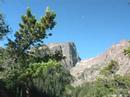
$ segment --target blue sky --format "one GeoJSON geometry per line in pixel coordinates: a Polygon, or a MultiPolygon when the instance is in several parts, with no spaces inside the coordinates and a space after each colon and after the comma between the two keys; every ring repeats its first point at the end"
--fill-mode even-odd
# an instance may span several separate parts
{"type": "MultiPolygon", "coordinates": [[[[49,6],[55,11],[57,15],[56,20],[57,24],[53,30],[52,29],[53,36],[49,38],[45,41],[46,43],[53,42],[66,42],[71,41],[75,42],[76,46],[77,46],[77,50],[81,58],[87,58],[95,56],[100,54],[107,50],[107,49],[111,47],[111,45],[117,43],[122,40],[126,40],[130,39],[130,5],[128,5],[129,0],[4,0],[4,2],[0,4],[0,11],[5,15],[7,23],[10,25],[14,32],[19,28],[18,25],[21,20],[21,15],[24,15],[26,10],[28,6],[32,9],[33,14],[38,18],[40,18],[44,13],[45,7],[49,6]]],[[[10,37],[13,37],[13,34],[11,34],[10,37]]]]}

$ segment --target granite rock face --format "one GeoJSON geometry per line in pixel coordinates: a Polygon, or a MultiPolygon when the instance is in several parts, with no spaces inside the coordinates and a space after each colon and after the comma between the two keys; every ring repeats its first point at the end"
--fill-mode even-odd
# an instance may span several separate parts
{"type": "Polygon", "coordinates": [[[38,48],[39,49],[35,49],[31,50],[31,52],[35,52],[35,55],[39,57],[44,57],[50,54],[55,54],[58,50],[58,52],[62,52],[63,56],[64,58],[65,56],[65,58],[61,60],[62,65],[66,68],[69,69],[70,69],[76,65],[76,63],[80,61],[80,57],[78,55],[75,44],[72,42],[61,43],[57,42],[59,43],[51,43],[47,45],[43,45],[38,48]]]}
{"type": "Polygon", "coordinates": [[[76,63],[80,61],[80,58],[77,52],[75,44],[72,42],[67,42],[65,43],[51,43],[47,45],[51,52],[54,53],[56,51],[62,51],[62,53],[65,58],[66,59],[64,59],[61,61],[62,63],[65,67],[65,68],[70,69],[76,65],[76,63]]]}
{"type": "Polygon", "coordinates": [[[44,45],[40,47],[38,52],[37,55],[39,56],[43,56],[43,57],[48,54],[52,54],[58,51],[62,52],[63,56],[66,58],[61,61],[65,68],[69,69],[71,74],[71,75],[75,77],[75,82],[72,84],[77,85],[79,85],[83,83],[88,81],[92,81],[96,80],[97,77],[100,76],[100,72],[102,68],[106,67],[111,60],[113,60],[117,62],[119,66],[119,68],[116,72],[116,74],[122,75],[122,76],[126,74],[130,73],[130,58],[127,57],[129,56],[124,55],[123,50],[129,47],[130,47],[130,42],[126,41],[122,41],[117,44],[114,45],[110,48],[104,53],[98,56],[91,58],[83,60],[80,60],[80,58],[77,52],[75,44],[73,42],[59,43],[51,43],[47,45],[44,45]]]}
{"type": "Polygon", "coordinates": [[[93,58],[82,60],[76,64],[77,65],[70,70],[71,73],[75,78],[76,79],[74,85],[79,85],[87,81],[91,81],[95,80],[99,75],[100,77],[100,72],[102,68],[108,66],[108,64],[111,60],[115,60],[117,63],[118,61],[119,67],[118,71],[116,71],[116,74],[122,75],[122,76],[126,74],[130,73],[130,58],[127,57],[129,56],[124,55],[123,51],[130,46],[130,43],[127,41],[122,41],[119,43],[114,45],[104,53],[100,55],[93,58]]]}

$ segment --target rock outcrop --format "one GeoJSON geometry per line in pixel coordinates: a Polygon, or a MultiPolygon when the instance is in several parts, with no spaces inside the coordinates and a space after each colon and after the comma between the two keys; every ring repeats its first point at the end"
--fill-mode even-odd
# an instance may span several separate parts
{"type": "Polygon", "coordinates": [[[73,75],[75,78],[75,82],[72,84],[77,85],[79,85],[87,81],[94,81],[99,75],[100,77],[100,72],[102,68],[106,67],[111,60],[113,60],[117,62],[119,66],[119,68],[116,72],[116,74],[124,75],[130,73],[130,58],[127,57],[129,56],[124,55],[123,50],[129,47],[130,47],[130,42],[126,41],[122,41],[119,43],[114,45],[104,53],[98,56],[91,58],[83,60],[80,60],[80,58],[78,54],[77,53],[76,47],[74,43],[73,42],[59,43],[51,43],[47,45],[44,45],[40,47],[38,53],[37,51],[37,56],[43,56],[43,57],[48,54],[52,54],[58,51],[62,52],[63,56],[66,58],[61,61],[65,68],[69,69],[72,76],[73,75]]]}
{"type": "Polygon", "coordinates": [[[130,43],[127,41],[121,41],[121,42],[115,45],[114,45],[104,53],[102,55],[96,56],[96,57],[84,60],[82,60],[76,64],[77,65],[70,70],[71,74],[75,77],[76,80],[74,84],[77,85],[81,84],[87,81],[92,81],[96,79],[100,74],[101,69],[104,67],[106,67],[111,60],[115,60],[119,65],[119,70],[115,73],[117,74],[124,75],[130,73],[130,60],[127,55],[126,57],[123,52],[124,50],[125,49],[129,47],[130,45],[130,43]]]}
{"type": "Polygon", "coordinates": [[[58,52],[56,51],[61,52],[62,52],[62,53],[65,58],[61,60],[61,62],[65,68],[70,69],[76,65],[76,63],[80,61],[80,57],[78,55],[75,44],[72,42],[67,42],[65,43],[51,43],[47,45],[43,45],[41,46],[37,49],[33,48],[35,49],[30,50],[31,54],[33,51],[34,55],[35,55],[39,57],[44,57],[50,54],[55,54],[55,52],[58,52]]]}
{"type": "Polygon", "coordinates": [[[76,65],[76,63],[80,61],[80,58],[77,52],[75,44],[72,42],[67,42],[65,43],[51,43],[47,45],[52,53],[54,53],[56,51],[62,51],[62,53],[65,58],[65,59],[62,60],[62,64],[68,69],[70,69],[76,65]]]}

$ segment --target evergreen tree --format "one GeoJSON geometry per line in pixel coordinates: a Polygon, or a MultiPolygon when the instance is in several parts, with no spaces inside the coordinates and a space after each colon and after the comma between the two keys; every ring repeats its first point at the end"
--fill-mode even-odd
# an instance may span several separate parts
{"type": "Polygon", "coordinates": [[[62,97],[62,95],[65,90],[66,85],[70,84],[71,78],[70,74],[59,62],[59,60],[63,58],[62,54],[61,53],[63,52],[56,52],[55,54],[51,54],[46,57],[38,57],[29,53],[29,51],[33,48],[37,48],[42,45],[44,44],[44,39],[52,35],[51,33],[47,33],[47,30],[52,30],[56,23],[54,20],[56,16],[56,14],[48,8],[46,9],[45,14],[40,20],[37,20],[32,14],[30,9],[28,8],[26,13],[22,18],[22,23],[19,24],[20,28],[15,34],[15,40],[8,39],[8,41],[7,48],[3,49],[1,49],[1,53],[3,51],[5,52],[0,54],[5,57],[1,60],[0,59],[2,69],[0,70],[1,76],[2,81],[4,82],[6,87],[9,91],[10,97],[36,97],[36,95],[39,95],[39,97],[62,97]]]}
{"type": "Polygon", "coordinates": [[[2,39],[9,31],[9,27],[5,22],[4,18],[2,14],[0,14],[0,39],[2,39]]]}
{"type": "Polygon", "coordinates": [[[19,61],[17,60],[22,60],[18,63],[24,64],[24,65],[28,64],[27,61],[28,57],[27,59],[27,51],[32,47],[36,47],[42,44],[43,43],[43,39],[47,38],[50,34],[51,36],[50,32],[48,35],[46,31],[53,28],[54,27],[56,23],[55,23],[54,19],[56,15],[55,13],[48,8],[46,9],[45,16],[44,16],[39,20],[36,19],[35,16],[33,16],[30,9],[28,7],[26,14],[27,15],[22,16],[22,23],[19,24],[20,28],[15,34],[16,39],[13,41],[9,39],[8,48],[10,54],[12,58],[13,63],[19,61]],[[26,62],[25,60],[26,58],[26,62]]]}
{"type": "Polygon", "coordinates": [[[128,49],[124,49],[124,54],[128,56],[129,58],[130,56],[130,47],[126,48],[128,49]]]}

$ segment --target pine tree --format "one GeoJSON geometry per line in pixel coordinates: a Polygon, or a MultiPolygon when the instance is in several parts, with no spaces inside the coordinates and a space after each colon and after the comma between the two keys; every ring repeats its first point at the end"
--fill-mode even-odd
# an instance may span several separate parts
{"type": "Polygon", "coordinates": [[[46,9],[45,17],[44,15],[39,21],[37,20],[36,20],[35,16],[33,16],[30,9],[28,8],[25,16],[22,16],[22,23],[19,24],[20,28],[20,30],[16,32],[15,37],[16,37],[15,42],[16,48],[20,48],[21,50],[25,51],[31,47],[32,46],[36,45],[38,43],[42,43],[42,40],[51,34],[48,34],[46,32],[46,30],[51,29],[55,26],[55,22],[54,19],[56,15],[54,12],[49,9],[46,9]]]}
{"type": "Polygon", "coordinates": [[[48,30],[52,30],[56,23],[54,20],[56,16],[56,14],[48,8],[46,9],[45,14],[40,20],[37,20],[32,14],[30,9],[28,8],[26,13],[22,18],[22,22],[19,24],[20,28],[15,34],[15,40],[8,39],[9,41],[7,45],[6,52],[7,57],[9,61],[5,62],[7,66],[5,68],[3,75],[3,79],[6,85],[5,85],[8,90],[10,90],[10,93],[11,97],[37,97],[34,95],[39,95],[39,97],[61,97],[61,96],[65,89],[65,86],[69,84],[71,79],[70,73],[63,68],[61,64],[58,63],[62,56],[61,52],[57,52],[53,55],[51,54],[46,58],[40,58],[32,55],[27,52],[33,48],[38,48],[39,46],[44,44],[44,39],[52,35],[51,33],[47,33],[48,30]]]}
{"type": "Polygon", "coordinates": [[[9,31],[10,30],[9,27],[5,22],[4,18],[2,14],[0,14],[0,39],[2,39],[9,31]]]}
{"type": "Polygon", "coordinates": [[[27,63],[26,63],[28,58],[28,56],[27,51],[32,48],[34,47],[41,46],[39,45],[43,44],[43,39],[44,39],[51,35],[51,33],[47,33],[47,30],[53,30],[51,29],[55,26],[56,22],[54,20],[56,16],[56,14],[48,8],[46,9],[45,14],[40,20],[37,20],[32,14],[30,8],[28,8],[26,14],[27,15],[22,16],[22,23],[19,24],[20,28],[15,34],[15,39],[13,42],[11,39],[7,39],[9,40],[8,47],[8,48],[10,55],[11,59],[12,57],[12,62],[13,64],[19,61],[19,62],[19,63],[24,64],[29,64],[27,63]],[[18,60],[22,60],[20,61],[18,60]]]}

